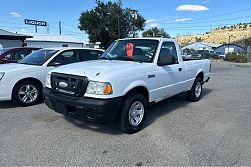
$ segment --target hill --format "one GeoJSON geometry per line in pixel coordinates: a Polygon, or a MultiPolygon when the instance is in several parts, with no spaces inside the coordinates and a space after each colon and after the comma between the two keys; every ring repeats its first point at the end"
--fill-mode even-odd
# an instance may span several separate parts
{"type": "Polygon", "coordinates": [[[239,23],[241,24],[229,26],[219,27],[211,31],[201,35],[194,35],[182,36],[176,37],[176,38],[181,46],[183,46],[187,45],[191,43],[198,42],[207,42],[211,43],[224,44],[229,43],[229,37],[230,39],[230,43],[232,43],[240,45],[246,48],[246,47],[251,45],[251,23],[239,23]]]}

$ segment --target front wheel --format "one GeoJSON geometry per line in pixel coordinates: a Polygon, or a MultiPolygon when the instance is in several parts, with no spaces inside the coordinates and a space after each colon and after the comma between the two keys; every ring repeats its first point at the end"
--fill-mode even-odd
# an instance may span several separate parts
{"type": "Polygon", "coordinates": [[[13,101],[17,104],[21,106],[30,106],[35,104],[38,103],[38,102],[42,95],[42,91],[40,87],[36,82],[30,81],[23,81],[25,82],[21,82],[16,85],[13,91],[13,101]]]}
{"type": "Polygon", "coordinates": [[[187,91],[186,94],[186,95],[190,101],[195,102],[199,101],[201,99],[202,89],[202,80],[198,77],[197,77],[194,82],[192,87],[191,90],[187,91]]]}
{"type": "Polygon", "coordinates": [[[125,132],[130,134],[138,132],[142,127],[145,120],[146,115],[147,111],[147,104],[146,100],[143,95],[139,94],[132,94],[128,96],[127,96],[123,104],[122,108],[122,112],[120,118],[120,126],[121,130],[125,132]]]}

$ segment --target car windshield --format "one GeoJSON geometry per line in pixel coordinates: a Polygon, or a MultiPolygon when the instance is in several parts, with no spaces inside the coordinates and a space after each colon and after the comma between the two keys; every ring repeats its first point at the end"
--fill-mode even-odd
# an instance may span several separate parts
{"type": "Polygon", "coordinates": [[[129,39],[125,40],[119,40],[112,43],[104,53],[101,57],[100,59],[114,60],[129,61],[143,62],[147,62],[149,63],[153,61],[158,45],[159,41],[158,40],[142,39],[129,39]]]}
{"type": "Polygon", "coordinates": [[[11,49],[4,48],[2,49],[0,49],[0,55],[10,50],[11,49]]]}
{"type": "Polygon", "coordinates": [[[58,50],[46,49],[43,49],[36,51],[30,54],[23,59],[19,62],[17,63],[21,64],[36,65],[40,66],[42,65],[56,53],[58,52],[58,50]]]}

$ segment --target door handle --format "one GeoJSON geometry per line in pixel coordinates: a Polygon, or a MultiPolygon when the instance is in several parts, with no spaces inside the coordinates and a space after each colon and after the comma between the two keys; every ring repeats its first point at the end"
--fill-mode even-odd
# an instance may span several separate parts
{"type": "Polygon", "coordinates": [[[179,71],[182,71],[182,68],[179,68],[179,71]]]}

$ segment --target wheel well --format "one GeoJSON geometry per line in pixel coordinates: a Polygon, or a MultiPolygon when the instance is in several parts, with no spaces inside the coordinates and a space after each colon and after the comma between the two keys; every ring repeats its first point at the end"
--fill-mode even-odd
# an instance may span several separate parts
{"type": "Polygon", "coordinates": [[[13,91],[19,83],[26,81],[31,81],[35,82],[39,85],[42,90],[43,86],[43,85],[40,80],[33,78],[26,78],[19,80],[15,85],[12,90],[12,97],[14,92],[13,91]]]}
{"type": "Polygon", "coordinates": [[[126,96],[133,93],[137,93],[142,94],[145,98],[148,103],[149,99],[149,94],[147,88],[146,88],[143,86],[139,86],[134,88],[133,89],[128,92],[127,92],[125,96],[126,96]]]}
{"type": "Polygon", "coordinates": [[[205,73],[201,72],[196,76],[202,80],[203,83],[204,80],[204,74],[205,73]]]}

